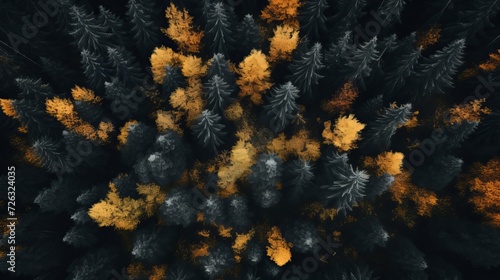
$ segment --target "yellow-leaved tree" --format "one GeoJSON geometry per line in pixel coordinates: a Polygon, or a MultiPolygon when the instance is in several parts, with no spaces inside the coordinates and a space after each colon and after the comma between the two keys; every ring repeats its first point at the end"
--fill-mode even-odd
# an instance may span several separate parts
{"type": "Polygon", "coordinates": [[[324,124],[325,127],[322,133],[324,139],[324,143],[327,144],[333,145],[341,151],[348,151],[356,147],[355,143],[360,137],[360,131],[364,129],[365,125],[361,123],[352,115],[340,117],[336,121],[334,127],[332,131],[332,126],[331,121],[326,121],[324,124]]]}
{"type": "Polygon", "coordinates": [[[475,164],[472,168],[470,174],[473,176],[466,182],[470,187],[472,194],[470,201],[473,204],[475,211],[483,215],[487,220],[489,224],[496,227],[500,227],[500,158],[496,158],[487,162],[486,165],[480,164],[475,164]]]}
{"type": "Polygon", "coordinates": [[[297,18],[299,14],[299,8],[301,4],[299,0],[270,0],[267,6],[262,10],[261,17],[263,19],[267,22],[270,23],[274,21],[281,21],[290,25],[296,28],[300,26],[297,18]]]}
{"type": "Polygon", "coordinates": [[[120,230],[134,230],[140,222],[140,217],[145,214],[149,217],[153,216],[154,213],[157,208],[164,200],[166,195],[161,190],[159,186],[153,184],[145,185],[137,185],[137,192],[145,197],[144,198],[136,199],[128,197],[123,198],[119,196],[119,194],[114,184],[110,182],[109,186],[110,190],[105,199],[93,205],[88,212],[89,216],[102,227],[107,226],[112,226],[120,230]]]}
{"type": "Polygon", "coordinates": [[[239,96],[242,97],[249,96],[252,102],[257,105],[262,104],[262,93],[271,88],[270,77],[271,73],[269,69],[269,64],[265,55],[259,50],[254,49],[239,65],[239,72],[240,76],[237,81],[240,88],[239,96]]]}
{"type": "Polygon", "coordinates": [[[91,218],[98,223],[98,225],[102,227],[107,226],[113,226],[118,229],[123,230],[132,230],[136,228],[140,221],[139,218],[144,212],[144,201],[140,199],[133,199],[129,197],[121,198],[112,182],[109,186],[111,190],[108,193],[105,199],[95,204],[89,209],[88,213],[91,218]]]}
{"type": "MultiPolygon", "coordinates": [[[[103,142],[109,141],[109,134],[115,129],[111,122],[100,122],[97,128],[95,128],[89,123],[80,118],[77,113],[71,100],[55,97],[54,98],[46,100],[46,112],[50,115],[54,117],[68,129],[85,138],[88,140],[103,142]]],[[[89,99],[93,102],[100,102],[100,99],[94,95],[91,91],[77,87],[71,92],[78,98],[89,99]]]]}
{"type": "Polygon", "coordinates": [[[163,46],[154,49],[153,53],[150,58],[151,70],[153,74],[153,78],[155,82],[159,84],[163,84],[165,78],[166,72],[166,65],[181,67],[186,57],[183,55],[177,53],[170,48],[166,48],[163,46]]]}
{"type": "Polygon", "coordinates": [[[404,155],[402,153],[398,152],[387,151],[380,154],[375,158],[370,157],[366,157],[364,161],[364,165],[369,168],[375,170],[376,174],[379,176],[385,173],[393,176],[402,173],[401,169],[403,164],[404,155]]]}
{"type": "Polygon", "coordinates": [[[271,230],[267,235],[268,239],[269,246],[266,246],[267,252],[267,256],[279,266],[283,266],[291,260],[292,255],[290,249],[294,245],[288,242],[283,238],[279,228],[275,226],[271,230]]]}
{"type": "Polygon", "coordinates": [[[359,91],[354,85],[352,81],[349,81],[344,84],[335,96],[334,96],[329,100],[323,102],[322,107],[323,110],[331,114],[336,113],[344,114],[350,109],[355,100],[358,96],[359,91]]]}
{"type": "Polygon", "coordinates": [[[287,61],[291,60],[292,56],[292,52],[296,49],[298,45],[299,35],[299,30],[289,25],[281,25],[276,27],[274,31],[274,36],[270,40],[269,62],[274,62],[286,60],[287,61]]]}
{"type": "Polygon", "coordinates": [[[187,9],[179,10],[172,2],[166,10],[166,17],[168,20],[168,28],[164,29],[164,28],[161,29],[163,33],[164,33],[175,42],[176,42],[182,51],[196,53],[200,52],[200,46],[201,40],[203,36],[203,32],[194,27],[193,17],[189,15],[187,9]]]}

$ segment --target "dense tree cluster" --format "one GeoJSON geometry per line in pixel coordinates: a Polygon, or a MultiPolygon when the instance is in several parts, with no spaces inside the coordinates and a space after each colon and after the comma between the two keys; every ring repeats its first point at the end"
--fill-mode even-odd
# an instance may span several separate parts
{"type": "Polygon", "coordinates": [[[497,279],[500,266],[500,101],[498,97],[500,0],[465,1],[342,0],[194,1],[5,0],[0,2],[0,130],[1,155],[0,206],[5,209],[14,186],[16,191],[16,273],[8,272],[11,247],[6,214],[2,211],[2,237],[0,241],[0,266],[3,279],[132,279],[137,280],[256,279],[497,279]],[[10,179],[5,166],[14,166],[15,182],[10,179]]]}

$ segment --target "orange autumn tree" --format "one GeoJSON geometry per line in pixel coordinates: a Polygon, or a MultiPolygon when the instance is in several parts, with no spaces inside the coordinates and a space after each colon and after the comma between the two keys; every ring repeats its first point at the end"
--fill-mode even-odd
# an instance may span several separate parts
{"type": "Polygon", "coordinates": [[[274,21],[280,21],[288,24],[298,29],[299,23],[297,18],[299,13],[299,8],[301,4],[299,0],[270,0],[268,4],[261,13],[261,18],[267,22],[270,23],[274,21]]]}
{"type": "Polygon", "coordinates": [[[144,197],[143,198],[135,199],[129,197],[121,198],[114,184],[110,182],[109,186],[110,190],[105,199],[95,204],[89,209],[88,213],[91,218],[98,223],[99,227],[112,226],[120,230],[134,230],[140,222],[140,217],[144,215],[151,217],[155,212],[157,208],[165,199],[165,193],[161,190],[159,186],[153,184],[145,185],[137,185],[137,192],[144,197]]]}
{"type": "Polygon", "coordinates": [[[187,52],[198,53],[200,50],[200,46],[201,40],[203,36],[203,32],[198,30],[194,27],[193,17],[189,15],[187,9],[179,10],[172,2],[166,10],[166,17],[168,21],[168,28],[161,28],[162,32],[164,33],[175,42],[177,43],[181,50],[187,52]]]}
{"type": "Polygon", "coordinates": [[[187,57],[183,60],[181,69],[183,76],[187,78],[188,84],[187,88],[179,88],[170,95],[169,102],[176,111],[176,120],[180,116],[184,116],[189,123],[193,122],[201,113],[205,104],[205,102],[202,96],[203,90],[202,78],[206,73],[207,69],[201,58],[192,55],[187,57]]]}
{"type": "Polygon", "coordinates": [[[310,160],[314,161],[318,159],[321,155],[320,146],[320,142],[312,138],[306,130],[301,130],[291,137],[292,138],[287,139],[284,133],[281,133],[268,144],[266,148],[270,152],[277,154],[281,159],[286,160],[292,156],[296,156],[304,160],[310,160]]]}
{"type": "Polygon", "coordinates": [[[240,88],[239,96],[242,98],[246,96],[249,96],[252,103],[258,105],[262,104],[262,94],[267,90],[271,88],[270,77],[271,73],[269,69],[269,64],[265,55],[259,50],[254,49],[239,65],[239,72],[240,76],[237,81],[237,83],[240,88]]]}
{"type": "Polygon", "coordinates": [[[500,158],[496,158],[489,161],[484,165],[478,163],[473,166],[470,173],[471,177],[467,182],[470,187],[471,195],[470,202],[473,204],[475,211],[483,215],[487,220],[489,224],[496,227],[500,227],[500,158]]]}
{"type": "Polygon", "coordinates": [[[267,252],[267,256],[279,266],[283,266],[291,260],[292,255],[290,250],[293,244],[288,242],[283,238],[281,233],[278,227],[274,226],[268,234],[267,234],[269,246],[266,246],[267,252]]]}
{"type": "Polygon", "coordinates": [[[274,31],[274,36],[270,40],[269,62],[290,61],[292,57],[292,52],[297,48],[299,39],[299,30],[289,25],[281,25],[276,27],[274,31]]]}
{"type": "Polygon", "coordinates": [[[421,31],[417,32],[417,47],[419,47],[423,49],[425,49],[429,46],[434,44],[438,42],[438,41],[441,37],[441,30],[442,29],[437,26],[433,26],[431,27],[425,31],[421,31]]]}
{"type": "Polygon", "coordinates": [[[480,122],[482,115],[491,113],[491,110],[488,108],[482,106],[486,99],[476,99],[467,103],[461,104],[454,107],[449,110],[449,117],[446,123],[452,125],[461,123],[462,121],[473,122],[480,122]]]}
{"type": "MultiPolygon", "coordinates": [[[[407,215],[412,215],[408,205],[409,200],[414,203],[416,207],[416,214],[420,216],[426,216],[430,217],[433,207],[437,205],[438,199],[435,193],[429,190],[414,185],[411,181],[411,174],[406,170],[395,176],[395,180],[388,190],[392,195],[392,200],[399,204],[396,213],[407,215]]],[[[402,216],[403,219],[408,218],[402,216]]]]}
{"type": "Polygon", "coordinates": [[[404,156],[403,153],[397,152],[388,151],[378,155],[376,158],[368,157],[365,158],[364,163],[365,166],[374,170],[377,175],[380,176],[385,173],[393,176],[400,174],[403,163],[404,156]]]}
{"type": "Polygon", "coordinates": [[[500,67],[500,48],[499,50],[498,48],[497,53],[493,53],[489,54],[489,59],[483,63],[480,64],[479,67],[482,70],[486,72],[492,72],[496,70],[500,67]]]}
{"type": "Polygon", "coordinates": [[[324,101],[322,105],[322,109],[330,114],[337,113],[343,114],[349,110],[354,102],[358,96],[359,91],[354,85],[352,81],[345,83],[337,93],[337,94],[327,101],[324,101]]]}
{"type": "MultiPolygon", "coordinates": [[[[48,114],[54,117],[66,127],[66,128],[87,139],[100,142],[105,142],[109,141],[109,134],[114,130],[114,126],[109,122],[100,122],[98,127],[93,127],[90,123],[86,122],[78,116],[73,103],[72,100],[55,97],[54,98],[45,100],[46,110],[48,114]]],[[[91,103],[98,104],[102,101],[100,97],[96,97],[92,91],[77,86],[71,90],[75,100],[76,101],[83,101],[91,103]]]]}
{"type": "Polygon", "coordinates": [[[166,48],[162,46],[154,49],[154,50],[150,58],[151,68],[152,73],[154,81],[159,84],[163,84],[165,78],[166,72],[166,65],[181,67],[183,63],[186,58],[184,55],[177,53],[170,48],[166,48]]]}
{"type": "Polygon", "coordinates": [[[140,221],[139,218],[144,212],[144,201],[140,199],[133,199],[129,197],[121,198],[118,193],[116,188],[113,183],[109,183],[110,190],[105,199],[95,204],[89,209],[88,213],[91,218],[98,223],[99,227],[112,226],[120,230],[132,230],[136,228],[140,221]]]}
{"type": "Polygon", "coordinates": [[[336,121],[334,127],[332,131],[332,126],[331,121],[326,121],[324,124],[324,129],[322,133],[323,138],[325,144],[333,145],[341,151],[348,151],[356,147],[355,143],[360,137],[360,131],[364,129],[365,125],[361,123],[352,115],[340,117],[336,121]]]}

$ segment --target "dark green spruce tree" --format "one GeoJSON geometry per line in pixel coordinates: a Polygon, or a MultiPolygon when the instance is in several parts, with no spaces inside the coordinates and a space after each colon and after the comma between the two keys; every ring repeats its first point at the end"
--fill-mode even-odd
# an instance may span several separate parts
{"type": "Polygon", "coordinates": [[[219,115],[208,110],[204,110],[201,114],[196,120],[192,128],[194,134],[198,141],[203,147],[212,149],[216,154],[218,148],[224,143],[222,138],[225,134],[224,130],[225,126],[222,122],[222,119],[219,115]]]}
{"type": "Polygon", "coordinates": [[[32,148],[35,153],[40,160],[42,165],[47,171],[60,174],[71,172],[73,171],[68,165],[66,159],[66,155],[63,151],[62,146],[60,141],[53,140],[47,137],[42,137],[34,142],[32,148]]]}
{"type": "Polygon", "coordinates": [[[363,141],[360,148],[366,153],[373,154],[388,150],[390,146],[392,137],[396,132],[397,128],[405,123],[411,115],[411,104],[406,104],[396,108],[386,108],[382,115],[377,118],[376,120],[369,124],[364,134],[363,141]]]}
{"type": "Polygon", "coordinates": [[[382,28],[387,27],[392,23],[395,21],[400,21],[401,17],[401,13],[403,9],[405,4],[405,0],[386,0],[385,2],[384,0],[378,9],[377,8],[376,15],[383,21],[379,22],[382,28]]]}
{"type": "Polygon", "coordinates": [[[276,187],[276,185],[280,180],[282,172],[282,160],[274,154],[261,154],[258,160],[252,167],[252,172],[248,175],[247,180],[251,187],[251,193],[253,198],[257,205],[263,208],[269,208],[277,204],[281,199],[282,194],[276,187]]]}
{"type": "Polygon", "coordinates": [[[260,49],[260,45],[262,41],[260,29],[259,25],[255,21],[252,15],[248,14],[243,18],[243,20],[238,28],[238,32],[237,36],[239,44],[238,48],[241,48],[241,51],[246,54],[249,53],[253,49],[260,49]]]}
{"type": "Polygon", "coordinates": [[[439,191],[443,189],[458,175],[461,170],[463,160],[450,155],[437,155],[425,161],[424,165],[417,167],[412,175],[412,181],[416,184],[421,187],[427,188],[435,191],[439,191]]]}
{"type": "Polygon", "coordinates": [[[156,46],[159,39],[159,31],[157,27],[156,18],[158,11],[158,7],[156,7],[155,1],[147,0],[142,1],[136,0],[129,0],[128,2],[126,14],[131,26],[131,31],[136,45],[140,50],[151,51],[156,46]]]}
{"type": "Polygon", "coordinates": [[[299,109],[295,101],[299,96],[299,90],[290,82],[285,83],[278,88],[273,89],[268,102],[264,107],[265,116],[268,121],[270,129],[277,133],[283,131],[288,124],[295,118],[299,110],[299,109]]]}
{"type": "Polygon", "coordinates": [[[473,39],[477,33],[483,31],[484,28],[494,26],[491,21],[500,10],[500,3],[496,0],[480,0],[472,2],[467,2],[470,6],[463,10],[459,10],[456,16],[443,30],[446,34],[455,38],[473,39]]]}
{"type": "Polygon", "coordinates": [[[224,109],[228,104],[232,102],[231,93],[231,89],[229,85],[225,82],[223,78],[222,78],[216,74],[204,85],[204,91],[207,102],[207,106],[210,111],[215,112],[222,115],[224,109]]]}
{"type": "Polygon", "coordinates": [[[411,90],[412,98],[416,100],[421,100],[433,93],[443,93],[445,88],[453,87],[453,77],[456,73],[463,62],[462,58],[465,45],[465,39],[460,39],[451,43],[441,50],[432,55],[416,67],[416,73],[411,83],[407,84],[414,90],[411,90]]]}
{"type": "Polygon", "coordinates": [[[421,49],[413,49],[406,53],[400,56],[400,60],[398,60],[394,66],[394,70],[390,70],[385,77],[385,81],[386,89],[384,92],[384,99],[386,102],[393,101],[399,91],[405,84],[407,79],[415,74],[415,68],[421,55],[421,49]]]}
{"type": "Polygon", "coordinates": [[[207,81],[217,75],[224,80],[227,84],[232,95],[236,92],[237,89],[235,73],[231,71],[229,67],[229,63],[223,54],[219,53],[215,53],[209,63],[207,74],[207,81]]]}
{"type": "Polygon", "coordinates": [[[308,193],[307,191],[312,185],[315,174],[314,173],[313,163],[309,161],[300,159],[293,159],[295,160],[288,161],[285,165],[285,169],[283,178],[284,190],[286,194],[284,197],[289,201],[293,203],[296,203],[302,200],[308,193]]]}
{"type": "Polygon", "coordinates": [[[322,45],[319,43],[315,43],[313,47],[305,52],[299,59],[292,61],[289,67],[289,70],[292,74],[288,76],[288,78],[305,96],[312,97],[313,86],[317,85],[319,81],[323,76],[319,74],[320,71],[324,66],[322,62],[323,58],[322,53],[322,45]]]}
{"type": "Polygon", "coordinates": [[[211,52],[216,53],[222,53],[227,55],[227,51],[231,49],[235,43],[233,31],[230,27],[234,24],[230,22],[230,18],[229,14],[233,11],[229,11],[230,7],[224,5],[223,3],[219,2],[220,3],[211,4],[211,6],[208,10],[207,18],[207,22],[205,28],[205,34],[206,44],[209,48],[211,52]]]}
{"type": "Polygon", "coordinates": [[[162,89],[162,94],[161,96],[167,101],[170,96],[177,88],[186,86],[185,85],[185,80],[183,76],[179,67],[167,65],[166,68],[166,74],[163,82],[162,89]]]}
{"type": "Polygon", "coordinates": [[[110,38],[114,35],[108,31],[108,28],[98,21],[92,14],[88,14],[81,8],[74,6],[71,9],[70,13],[72,20],[71,26],[72,30],[70,34],[75,38],[77,45],[80,50],[88,50],[92,52],[97,52],[101,54],[104,54],[108,47],[112,47],[110,38]]]}
{"type": "Polygon", "coordinates": [[[346,227],[345,231],[346,235],[342,235],[342,239],[348,243],[352,244],[362,252],[370,252],[374,251],[378,247],[385,247],[390,235],[386,231],[378,218],[372,216],[368,216],[368,217],[364,219],[350,224],[346,227]]]}
{"type": "Polygon", "coordinates": [[[81,63],[83,66],[85,76],[88,78],[90,88],[97,90],[103,90],[105,81],[109,79],[112,75],[113,71],[110,64],[106,60],[105,58],[97,53],[93,53],[88,50],[81,50],[81,63]]]}
{"type": "Polygon", "coordinates": [[[130,45],[131,41],[128,35],[124,21],[116,15],[102,6],[99,6],[99,19],[102,25],[108,28],[107,31],[113,34],[113,38],[117,45],[124,47],[130,45]]]}
{"type": "Polygon", "coordinates": [[[123,48],[118,49],[112,48],[108,48],[108,59],[111,65],[114,70],[114,76],[120,79],[124,83],[128,86],[132,86],[139,85],[144,82],[143,79],[144,75],[141,70],[139,65],[136,61],[135,56],[131,53],[127,51],[123,48]]]}
{"type": "Polygon", "coordinates": [[[345,213],[358,203],[365,196],[364,191],[370,176],[365,171],[352,168],[352,164],[348,166],[348,168],[343,168],[342,173],[335,174],[337,178],[328,178],[328,183],[320,187],[324,190],[324,196],[322,197],[325,207],[338,209],[337,211],[345,213]]]}
{"type": "Polygon", "coordinates": [[[306,1],[303,5],[300,17],[299,17],[301,24],[301,35],[306,36],[312,41],[320,41],[323,36],[327,33],[327,26],[326,28],[327,19],[324,13],[325,10],[329,8],[327,0],[309,0],[311,1],[306,1]]]}
{"type": "Polygon", "coordinates": [[[354,50],[347,64],[346,71],[344,74],[347,78],[353,80],[357,84],[363,88],[366,88],[364,80],[365,78],[369,77],[375,64],[380,58],[380,54],[377,48],[377,37],[374,37],[369,41],[361,45],[358,49],[354,50]]]}
{"type": "Polygon", "coordinates": [[[363,10],[367,4],[366,0],[340,0],[335,3],[337,4],[336,8],[337,12],[333,19],[337,23],[333,29],[335,37],[341,36],[343,34],[347,31],[353,30],[355,25],[358,23],[358,18],[362,17],[365,13],[363,10]]]}
{"type": "Polygon", "coordinates": [[[325,53],[325,61],[326,67],[330,73],[337,73],[338,69],[347,64],[348,59],[352,54],[355,49],[355,45],[354,45],[351,31],[345,31],[339,39],[331,43],[329,49],[325,53]]]}

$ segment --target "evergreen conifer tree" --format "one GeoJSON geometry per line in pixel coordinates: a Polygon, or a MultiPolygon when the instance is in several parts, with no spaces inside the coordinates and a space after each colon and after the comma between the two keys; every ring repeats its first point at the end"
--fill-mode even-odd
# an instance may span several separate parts
{"type": "Polygon", "coordinates": [[[493,25],[490,20],[495,16],[500,9],[500,3],[495,0],[480,0],[470,5],[470,8],[458,11],[458,13],[444,30],[447,34],[452,35],[456,38],[472,39],[477,33],[482,31],[485,28],[493,25]]]}
{"type": "Polygon", "coordinates": [[[231,71],[229,67],[229,63],[226,59],[224,55],[220,53],[215,53],[210,61],[207,71],[207,79],[210,79],[217,75],[224,80],[227,84],[232,95],[237,89],[235,74],[231,71]]]}
{"type": "Polygon", "coordinates": [[[83,9],[75,6],[73,6],[70,12],[72,20],[71,27],[72,25],[72,30],[70,33],[75,39],[80,50],[88,50],[92,52],[97,52],[101,54],[104,54],[107,48],[112,46],[109,39],[113,36],[107,29],[107,27],[102,25],[98,20],[91,15],[86,13],[83,9]]]}
{"type": "Polygon", "coordinates": [[[318,41],[321,39],[321,35],[324,35],[327,31],[326,25],[327,19],[325,15],[324,16],[324,11],[329,8],[328,2],[325,0],[312,0],[306,1],[303,5],[303,9],[300,16],[301,22],[301,31],[303,36],[307,36],[310,40],[314,41],[318,41]]]}
{"type": "Polygon", "coordinates": [[[294,61],[290,64],[289,69],[292,74],[288,78],[293,84],[297,86],[304,95],[308,96],[312,96],[312,89],[313,85],[318,85],[319,80],[324,77],[318,73],[324,66],[322,62],[323,57],[322,54],[322,47],[320,43],[316,43],[313,47],[302,55],[300,59],[294,61]]]}
{"type": "Polygon", "coordinates": [[[405,84],[408,78],[415,74],[415,68],[421,55],[421,49],[412,49],[411,52],[403,54],[400,60],[396,62],[394,70],[390,71],[385,78],[386,85],[386,89],[384,92],[384,101],[392,101],[396,94],[405,84]]]}
{"type": "Polygon", "coordinates": [[[241,46],[241,51],[246,54],[250,52],[253,49],[260,49],[260,45],[262,41],[261,36],[260,27],[255,21],[252,15],[248,14],[243,18],[243,20],[238,28],[237,40],[241,46]]]}
{"type": "Polygon", "coordinates": [[[164,218],[167,224],[180,225],[184,227],[188,226],[196,221],[196,216],[198,211],[193,206],[193,196],[192,191],[184,187],[177,187],[168,192],[166,198],[164,202],[160,208],[160,212],[164,218]]]}
{"type": "Polygon", "coordinates": [[[120,79],[124,83],[129,86],[140,85],[143,80],[144,75],[141,71],[140,67],[135,58],[131,53],[127,51],[123,48],[118,49],[112,48],[108,48],[108,59],[114,72],[114,76],[120,79]]]}
{"type": "Polygon", "coordinates": [[[396,132],[397,128],[405,123],[411,115],[411,104],[407,104],[394,108],[386,108],[384,113],[369,125],[367,130],[366,130],[364,139],[361,145],[362,150],[373,153],[378,153],[387,150],[391,143],[391,138],[396,132]]]}
{"type": "Polygon", "coordinates": [[[185,81],[182,75],[180,68],[176,66],[172,66],[168,65],[166,67],[166,74],[163,82],[162,89],[162,97],[167,100],[168,100],[170,96],[177,88],[181,88],[185,86],[185,81]]]}
{"type": "Polygon", "coordinates": [[[99,6],[99,19],[102,25],[106,27],[108,32],[112,33],[117,45],[125,47],[129,45],[130,41],[126,30],[124,21],[116,15],[102,6],[99,6]]]}
{"type": "Polygon", "coordinates": [[[97,280],[105,280],[109,279],[112,275],[111,273],[115,267],[116,263],[117,256],[110,250],[106,248],[100,248],[95,250],[94,250],[87,253],[80,258],[76,260],[69,266],[68,270],[69,276],[67,279],[74,280],[94,279],[97,280]]]}
{"type": "Polygon", "coordinates": [[[412,99],[417,99],[427,97],[430,93],[435,92],[442,93],[446,87],[451,87],[453,84],[453,77],[457,71],[459,66],[463,64],[462,57],[463,51],[465,47],[465,39],[460,39],[451,43],[441,50],[438,51],[427,59],[425,59],[423,63],[418,65],[416,69],[416,74],[411,84],[413,88],[412,95],[412,99]]]}
{"type": "Polygon", "coordinates": [[[278,203],[281,198],[281,193],[277,190],[276,185],[280,180],[282,172],[282,162],[280,158],[273,154],[261,154],[259,158],[252,168],[252,172],[248,175],[247,179],[252,188],[252,195],[260,207],[264,208],[268,208],[278,203]]]}
{"type": "Polygon", "coordinates": [[[346,210],[350,210],[365,196],[364,192],[365,186],[368,182],[369,176],[364,170],[354,170],[351,165],[346,169],[342,168],[343,173],[335,174],[338,179],[334,178],[329,178],[329,183],[320,187],[325,190],[324,203],[326,207],[332,207],[336,209],[340,212],[346,212],[346,210]]]}
{"type": "Polygon", "coordinates": [[[39,159],[41,164],[44,168],[50,172],[61,174],[74,171],[68,166],[66,159],[66,155],[63,153],[61,143],[46,137],[44,137],[37,140],[33,143],[32,149],[39,159]]]}
{"type": "Polygon", "coordinates": [[[220,53],[227,54],[228,50],[232,49],[233,44],[235,43],[233,31],[231,29],[232,23],[230,22],[230,18],[229,14],[233,11],[229,11],[230,7],[225,6],[220,1],[219,3],[211,4],[211,6],[208,10],[207,18],[207,22],[205,28],[205,38],[208,46],[213,53],[220,53]]]}
{"type": "Polygon", "coordinates": [[[363,10],[367,4],[365,0],[352,0],[354,1],[346,0],[341,0],[337,2],[336,10],[339,11],[335,14],[334,19],[337,24],[334,29],[334,33],[338,36],[345,33],[347,31],[353,30],[354,26],[357,24],[358,18],[362,17],[366,13],[363,10]]]}
{"type": "Polygon", "coordinates": [[[416,168],[412,176],[412,181],[419,186],[431,189],[431,190],[438,191],[444,189],[458,174],[460,172],[463,161],[460,159],[453,156],[449,156],[436,155],[425,164],[416,168]]]}
{"type": "Polygon", "coordinates": [[[380,24],[384,27],[385,27],[394,21],[400,21],[401,13],[403,9],[405,4],[405,0],[386,0],[388,1],[383,1],[376,12],[376,13],[383,21],[378,23],[380,24]]]}
{"type": "Polygon", "coordinates": [[[88,50],[81,50],[81,63],[83,66],[85,75],[89,81],[89,85],[92,89],[99,90],[103,90],[105,81],[109,79],[112,75],[113,70],[111,69],[111,65],[107,62],[105,58],[96,53],[92,53],[88,50]]]}
{"type": "Polygon", "coordinates": [[[142,50],[146,50],[151,51],[159,39],[159,31],[156,24],[157,7],[155,7],[155,1],[147,0],[142,1],[138,0],[129,0],[127,7],[128,9],[126,13],[131,26],[131,30],[133,34],[133,37],[137,47],[142,50]]]}
{"type": "Polygon", "coordinates": [[[92,246],[96,244],[98,240],[96,235],[97,231],[94,227],[85,226],[81,225],[74,226],[67,232],[63,238],[63,241],[77,248],[88,247],[92,246]]]}
{"type": "Polygon", "coordinates": [[[224,144],[222,139],[225,134],[224,130],[225,126],[222,123],[222,119],[219,115],[208,110],[204,110],[198,118],[192,128],[194,134],[199,142],[203,147],[210,148],[217,153],[217,148],[224,144]]]}
{"type": "Polygon", "coordinates": [[[336,42],[332,42],[329,48],[325,54],[325,63],[327,68],[330,72],[334,72],[339,68],[347,64],[347,60],[352,54],[356,47],[353,42],[352,33],[351,31],[345,31],[339,38],[336,42]]]}
{"type": "Polygon", "coordinates": [[[269,98],[269,104],[264,105],[264,111],[266,112],[266,116],[269,120],[269,127],[276,133],[281,132],[296,116],[299,110],[297,105],[295,99],[299,97],[299,90],[290,82],[285,83],[278,88],[273,89],[270,97],[269,98]]]}
{"type": "Polygon", "coordinates": [[[148,227],[137,232],[131,254],[137,259],[148,264],[158,264],[162,262],[171,252],[173,248],[172,244],[171,244],[174,238],[174,233],[171,229],[159,228],[150,228],[148,227]]]}
{"type": "Polygon", "coordinates": [[[374,251],[376,247],[385,247],[387,242],[389,238],[389,234],[383,227],[379,219],[375,217],[370,216],[365,219],[351,224],[346,228],[345,232],[346,234],[342,236],[346,241],[353,244],[363,252],[370,252],[374,251]]]}
{"type": "Polygon", "coordinates": [[[366,196],[371,199],[373,200],[377,197],[384,193],[394,181],[394,177],[386,173],[382,174],[384,175],[373,177],[371,177],[370,181],[367,185],[365,189],[366,196]]]}
{"type": "Polygon", "coordinates": [[[230,247],[222,243],[217,243],[214,248],[209,251],[208,255],[204,256],[200,258],[200,262],[203,268],[204,272],[208,278],[214,279],[218,276],[222,275],[226,269],[229,269],[234,263],[234,256],[230,247]]]}
{"type": "Polygon", "coordinates": [[[225,82],[223,78],[222,78],[216,74],[204,85],[204,91],[208,105],[208,109],[213,112],[217,112],[217,113],[221,114],[227,105],[232,102],[231,93],[231,89],[229,85],[225,82]]]}
{"type": "Polygon", "coordinates": [[[313,223],[309,222],[300,221],[296,221],[287,228],[285,235],[286,240],[287,240],[294,244],[293,249],[299,252],[304,253],[313,251],[316,247],[319,242],[320,238],[319,234],[316,228],[313,223]]]}
{"type": "Polygon", "coordinates": [[[312,186],[312,182],[314,178],[313,168],[313,164],[309,161],[300,159],[295,159],[286,163],[285,171],[283,176],[284,182],[284,190],[286,194],[285,196],[287,200],[296,203],[303,199],[305,195],[307,195],[307,190],[312,186]]]}
{"type": "Polygon", "coordinates": [[[352,56],[349,60],[347,64],[347,68],[345,74],[348,78],[353,80],[362,87],[365,88],[364,79],[370,76],[372,70],[375,63],[380,59],[380,55],[377,49],[377,37],[374,37],[369,41],[360,46],[359,48],[353,51],[352,56]]]}

